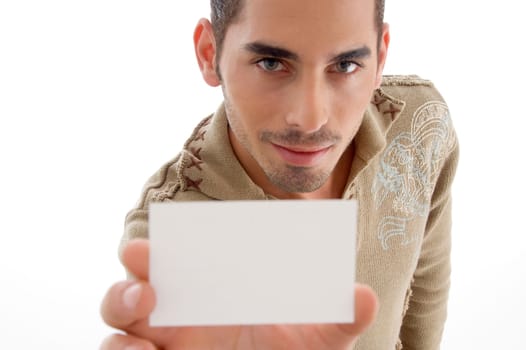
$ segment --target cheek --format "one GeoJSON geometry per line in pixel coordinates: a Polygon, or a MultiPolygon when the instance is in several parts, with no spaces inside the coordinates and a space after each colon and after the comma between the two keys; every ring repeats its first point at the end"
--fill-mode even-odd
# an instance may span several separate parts
{"type": "Polygon", "coordinates": [[[335,99],[333,99],[333,110],[332,110],[335,121],[335,125],[331,127],[340,132],[344,138],[352,137],[359,127],[362,121],[365,112],[370,102],[372,95],[372,88],[362,86],[351,89],[340,90],[335,99]]]}
{"type": "Polygon", "coordinates": [[[255,79],[250,79],[248,74],[243,76],[245,78],[233,79],[225,92],[230,102],[236,113],[236,117],[243,126],[247,134],[253,134],[262,130],[272,130],[278,127],[279,111],[283,104],[283,98],[281,94],[275,90],[270,90],[266,89],[255,79]]]}

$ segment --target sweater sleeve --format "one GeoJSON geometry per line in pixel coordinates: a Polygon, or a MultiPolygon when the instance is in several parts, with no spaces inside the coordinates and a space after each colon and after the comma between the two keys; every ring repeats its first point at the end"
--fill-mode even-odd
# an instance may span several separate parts
{"type": "Polygon", "coordinates": [[[144,186],[140,197],[135,207],[126,215],[124,227],[124,232],[119,245],[119,257],[121,257],[123,249],[130,240],[141,238],[145,239],[149,238],[148,227],[148,223],[149,203],[154,202],[183,201],[189,201],[210,200],[207,196],[200,192],[196,191],[188,190],[184,178],[181,174],[181,169],[186,167],[180,154],[177,157],[165,164],[154,174],[150,177],[144,186]]]}
{"type": "Polygon", "coordinates": [[[451,243],[451,211],[452,207],[451,188],[458,161],[458,143],[455,143],[455,147],[446,159],[442,167],[433,193],[430,211],[428,217],[420,255],[411,286],[411,296],[408,303],[400,334],[401,348],[430,350],[439,349],[444,326],[447,314],[447,305],[450,283],[450,277],[451,267],[450,263],[451,243]]]}
{"type": "MultiPolygon", "coordinates": [[[[177,176],[177,165],[181,155],[179,155],[165,164],[151,176],[143,187],[140,197],[136,205],[126,216],[124,226],[124,232],[118,249],[119,257],[121,257],[123,249],[130,240],[140,238],[148,238],[148,209],[150,201],[156,201],[160,195],[171,192],[172,196],[179,188],[180,181],[177,176]]],[[[161,201],[165,198],[160,198],[161,201]]],[[[169,197],[165,195],[164,197],[169,197]]]]}

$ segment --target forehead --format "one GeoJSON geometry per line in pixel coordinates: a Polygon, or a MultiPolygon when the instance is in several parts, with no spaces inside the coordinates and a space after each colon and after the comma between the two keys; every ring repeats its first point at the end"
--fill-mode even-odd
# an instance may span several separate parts
{"type": "Polygon", "coordinates": [[[295,46],[300,47],[314,46],[320,49],[327,47],[342,46],[333,49],[347,49],[349,45],[361,45],[375,41],[377,37],[374,17],[375,11],[375,0],[244,0],[242,9],[236,21],[231,24],[227,31],[227,37],[231,36],[241,44],[252,41],[261,41],[285,46],[291,49],[295,46]]]}

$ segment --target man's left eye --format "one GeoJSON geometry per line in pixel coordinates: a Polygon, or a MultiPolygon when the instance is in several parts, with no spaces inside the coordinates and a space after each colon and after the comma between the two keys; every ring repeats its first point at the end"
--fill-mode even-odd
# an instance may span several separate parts
{"type": "Polygon", "coordinates": [[[341,61],[337,63],[336,63],[334,68],[336,72],[341,73],[351,73],[355,71],[359,66],[358,64],[352,61],[341,61]]]}

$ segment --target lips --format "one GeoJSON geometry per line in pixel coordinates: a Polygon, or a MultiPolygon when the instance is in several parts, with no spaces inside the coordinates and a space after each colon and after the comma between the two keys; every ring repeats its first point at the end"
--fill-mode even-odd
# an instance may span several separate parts
{"type": "Polygon", "coordinates": [[[330,150],[331,146],[327,147],[319,148],[314,148],[304,149],[292,147],[286,147],[274,144],[272,144],[278,153],[285,162],[291,165],[303,167],[311,167],[317,165],[326,153],[330,150]]]}

